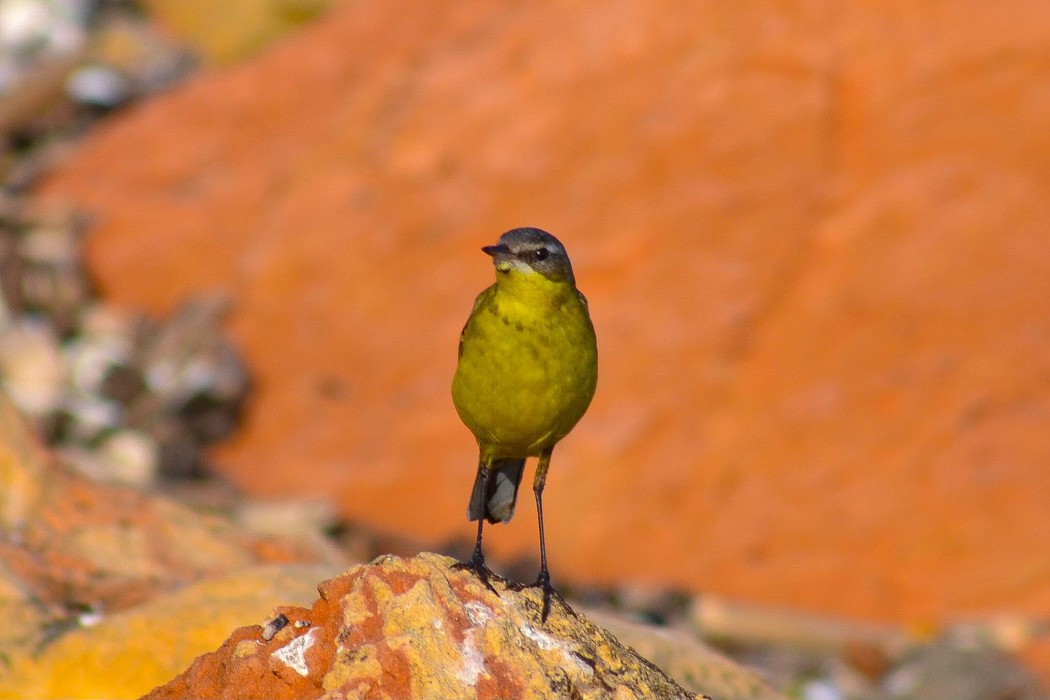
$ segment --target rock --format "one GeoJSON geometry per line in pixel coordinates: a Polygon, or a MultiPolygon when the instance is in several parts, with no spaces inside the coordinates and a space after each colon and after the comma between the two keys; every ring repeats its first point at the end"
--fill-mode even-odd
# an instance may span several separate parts
{"type": "MultiPolygon", "coordinates": [[[[202,514],[170,500],[149,495],[124,487],[95,483],[58,464],[41,450],[6,397],[0,392],[0,615],[11,624],[0,631],[0,659],[12,658],[47,645],[60,632],[77,626],[85,611],[106,616],[130,608],[178,586],[267,563],[331,563],[337,560],[330,548],[320,548],[289,533],[279,536],[250,533],[223,516],[202,514]]],[[[41,688],[57,682],[70,689],[73,679],[50,678],[42,667],[29,674],[41,688]]]]}
{"type": "Polygon", "coordinates": [[[211,403],[219,404],[240,401],[247,390],[248,376],[236,352],[220,331],[220,324],[229,307],[229,300],[222,296],[190,300],[183,303],[170,320],[160,327],[142,350],[143,372],[147,386],[162,400],[175,409],[185,410],[193,401],[203,396],[211,403]]]}
{"type": "Polygon", "coordinates": [[[751,605],[744,605],[710,596],[696,596],[689,606],[690,627],[704,640],[726,644],[731,647],[758,646],[789,648],[812,657],[845,655],[851,649],[870,649],[887,658],[897,658],[909,648],[920,641],[917,634],[892,625],[833,618],[798,612],[751,605]]]}
{"type": "Polygon", "coordinates": [[[188,72],[193,63],[187,49],[177,44],[178,39],[160,27],[146,15],[129,12],[118,12],[102,13],[103,21],[94,23],[90,59],[107,67],[126,79],[135,97],[154,93],[173,84],[188,72]]]}
{"type": "Polygon", "coordinates": [[[647,625],[605,611],[585,610],[586,616],[613,634],[619,641],[635,650],[638,654],[651,661],[686,688],[695,692],[702,692],[718,700],[786,700],[785,696],[778,692],[753,671],[742,666],[697,640],[694,634],[680,628],[672,629],[647,625]]]}
{"type": "Polygon", "coordinates": [[[101,446],[102,457],[107,461],[109,468],[107,477],[116,483],[146,488],[154,481],[158,466],[158,457],[157,446],[150,437],[138,431],[127,429],[122,429],[107,437],[101,446]]]}
{"type": "Polygon", "coordinates": [[[248,535],[221,516],[204,515],[162,498],[148,496],[125,487],[98,484],[60,468],[47,473],[36,507],[38,518],[28,520],[16,539],[0,539],[0,554],[40,599],[74,607],[88,605],[107,610],[119,610],[146,599],[173,585],[263,562],[316,561],[319,553],[291,539],[248,535]]]}
{"type": "Polygon", "coordinates": [[[204,0],[147,0],[146,5],[152,14],[185,40],[190,42],[211,61],[227,63],[242,59],[259,51],[279,37],[321,12],[332,0],[229,0],[220,5],[204,0]]]}
{"type": "MultiPolygon", "coordinates": [[[[9,400],[0,391],[0,534],[7,538],[17,539],[31,521],[39,517],[46,476],[49,469],[48,457],[30,436],[27,428],[9,400]]],[[[0,659],[10,659],[12,655],[35,644],[49,619],[48,611],[35,595],[30,585],[17,573],[15,563],[0,555],[0,618],[5,621],[0,638],[0,659]]],[[[1,667],[0,679],[6,674],[6,667],[1,667]]]]}
{"type": "Polygon", "coordinates": [[[949,644],[936,644],[919,650],[910,660],[892,673],[885,683],[885,693],[882,697],[903,700],[990,700],[1007,697],[1019,700],[1046,700],[1047,692],[1031,673],[1001,651],[990,649],[961,649],[949,644]]]}
{"type": "Polygon", "coordinates": [[[70,75],[66,88],[70,98],[84,104],[109,109],[116,108],[128,100],[131,94],[131,87],[126,77],[110,66],[87,65],[79,68],[70,75]]]}
{"type": "MultiPolygon", "coordinates": [[[[1034,616],[1050,608],[1050,571],[1042,554],[1050,531],[1043,495],[1050,487],[1050,395],[1043,388],[1050,369],[1049,100],[1044,89],[1050,4],[1031,0],[999,6],[942,2],[761,3],[626,2],[580,2],[554,10],[511,3],[458,2],[454,8],[362,0],[335,6],[323,19],[237,70],[213,71],[123,115],[92,135],[41,194],[77,203],[98,216],[88,244],[92,268],[110,300],[165,313],[190,294],[223,288],[236,298],[229,324],[259,380],[245,432],[214,456],[230,479],[259,496],[332,494],[346,518],[435,543],[471,532],[462,515],[474,470],[473,440],[456,418],[448,395],[458,333],[475,295],[493,276],[478,248],[516,224],[542,224],[567,242],[597,325],[602,362],[598,392],[589,414],[558,449],[545,493],[548,542],[554,576],[594,581],[640,580],[786,607],[917,624],[1000,608],[1034,616]]],[[[536,554],[535,518],[526,502],[511,527],[494,528],[487,542],[495,559],[536,554]]]]}
{"type": "Polygon", "coordinates": [[[228,339],[223,336],[220,325],[228,300],[216,295],[189,300],[169,319],[156,322],[141,315],[120,312],[94,300],[82,261],[78,219],[65,208],[38,207],[30,218],[18,208],[0,230],[0,381],[19,406],[31,416],[42,437],[82,472],[97,479],[145,486],[157,476],[199,476],[203,471],[203,445],[225,438],[236,428],[249,387],[247,371],[228,339]]]}
{"type": "MultiPolygon", "coordinates": [[[[0,698],[136,698],[174,677],[197,657],[219,646],[231,628],[265,618],[270,609],[277,604],[309,605],[316,595],[315,581],[335,573],[331,567],[292,565],[270,565],[245,569],[189,585],[177,591],[164,594],[124,612],[102,615],[89,626],[80,625],[36,647],[25,646],[7,655],[0,678],[0,698]]],[[[17,620],[5,617],[10,624],[17,620]]]]}
{"type": "Polygon", "coordinates": [[[545,625],[539,622],[541,598],[538,590],[513,591],[497,580],[492,592],[472,572],[451,568],[455,561],[427,552],[409,560],[386,556],[319,585],[320,599],[310,608],[280,607],[273,614],[284,617],[281,624],[270,625],[266,637],[259,626],[237,629],[217,651],[198,658],[187,671],[145,697],[151,700],[171,698],[376,698],[603,698],[697,698],[584,616],[574,616],[555,603],[545,625]]]}
{"type": "Polygon", "coordinates": [[[320,532],[338,525],[338,517],[329,501],[323,500],[305,500],[301,501],[252,501],[244,503],[237,511],[235,515],[237,522],[254,532],[277,535],[290,532],[320,532]]]}
{"type": "Polygon", "coordinates": [[[57,337],[51,325],[41,320],[24,320],[15,322],[0,330],[0,376],[3,388],[21,409],[31,416],[38,417],[55,410],[59,405],[66,376],[66,369],[63,363],[57,337]]]}
{"type": "Polygon", "coordinates": [[[0,531],[21,532],[32,519],[36,518],[39,514],[49,466],[47,456],[30,434],[28,428],[12,403],[0,392],[0,531]]]}

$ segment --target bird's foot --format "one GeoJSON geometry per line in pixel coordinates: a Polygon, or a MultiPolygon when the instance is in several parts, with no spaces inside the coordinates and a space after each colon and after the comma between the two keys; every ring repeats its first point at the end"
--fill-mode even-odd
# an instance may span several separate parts
{"type": "Polygon", "coordinates": [[[545,623],[550,611],[550,603],[552,598],[558,602],[573,618],[577,617],[577,613],[557,591],[551,583],[549,572],[542,569],[536,581],[530,584],[520,584],[514,583],[508,584],[509,588],[518,591],[528,588],[541,588],[543,595],[543,604],[541,614],[541,623],[545,623]]]}
{"type": "Polygon", "coordinates": [[[477,578],[492,592],[498,596],[499,592],[494,588],[491,582],[492,578],[503,580],[500,576],[487,567],[485,563],[484,557],[479,551],[475,551],[470,560],[466,562],[458,562],[452,565],[452,569],[457,570],[468,570],[474,573],[477,578]]]}

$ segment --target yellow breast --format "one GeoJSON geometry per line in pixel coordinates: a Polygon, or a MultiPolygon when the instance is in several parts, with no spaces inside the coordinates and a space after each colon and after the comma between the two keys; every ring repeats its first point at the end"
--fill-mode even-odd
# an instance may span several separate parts
{"type": "Polygon", "coordinates": [[[452,388],[453,401],[462,420],[475,435],[485,459],[534,456],[564,437],[584,414],[594,394],[597,378],[597,343],[584,298],[571,283],[552,282],[539,275],[510,275],[480,294],[462,335],[459,361],[452,388]]]}

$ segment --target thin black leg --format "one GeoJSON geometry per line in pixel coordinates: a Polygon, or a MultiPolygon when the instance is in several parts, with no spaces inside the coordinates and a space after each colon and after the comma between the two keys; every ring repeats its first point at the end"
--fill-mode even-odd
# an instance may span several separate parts
{"type": "Polygon", "coordinates": [[[483,527],[485,519],[479,517],[478,522],[475,546],[469,564],[475,570],[486,569],[485,561],[482,546],[482,541],[483,527]]]}
{"type": "Polygon", "coordinates": [[[575,612],[556,591],[551,583],[546,554],[542,496],[553,448],[553,446],[541,452],[534,480],[533,488],[535,496],[539,526],[540,559],[541,566],[538,578],[531,586],[543,588],[543,605],[541,615],[541,623],[545,623],[550,609],[550,601],[553,596],[575,617],[575,612]]]}
{"type": "MultiPolygon", "coordinates": [[[[454,564],[453,569],[467,569],[475,573],[485,586],[494,593],[499,594],[491,584],[490,577],[499,577],[487,567],[482,548],[483,525],[485,521],[485,517],[479,517],[474,551],[469,562],[454,564]]],[[[479,468],[479,476],[483,493],[490,477],[491,471],[482,464],[479,468]]]]}

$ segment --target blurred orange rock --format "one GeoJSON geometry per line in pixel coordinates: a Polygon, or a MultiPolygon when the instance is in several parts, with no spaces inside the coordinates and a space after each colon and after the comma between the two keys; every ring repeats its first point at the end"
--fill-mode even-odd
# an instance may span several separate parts
{"type": "Polygon", "coordinates": [[[115,614],[99,615],[91,626],[71,626],[56,638],[48,637],[41,643],[13,647],[5,659],[4,675],[0,676],[0,698],[18,700],[29,698],[107,698],[111,699],[136,698],[169,681],[190,665],[197,656],[215,650],[236,627],[265,619],[275,604],[309,604],[316,596],[316,582],[339,570],[331,567],[286,564],[248,567],[235,572],[200,581],[115,614]]]}
{"type": "Polygon", "coordinates": [[[0,631],[0,698],[55,697],[134,697],[169,679],[197,655],[218,645],[233,625],[249,621],[275,602],[295,600],[304,576],[312,580],[338,567],[342,560],[293,533],[280,537],[255,534],[218,515],[205,515],[167,499],[118,486],[95,483],[63,466],[43,451],[5,394],[0,392],[0,617],[7,622],[0,631]],[[213,578],[219,580],[174,593],[179,586],[213,578]],[[129,659],[145,654],[150,661],[133,663],[129,659]],[[186,618],[189,606],[199,613],[195,619],[186,618]]]}
{"type": "Polygon", "coordinates": [[[0,601],[14,596],[40,605],[70,610],[86,606],[108,611],[125,609],[171,587],[255,564],[302,562],[313,563],[328,557],[292,532],[286,537],[263,536],[242,529],[225,517],[200,513],[168,499],[125,487],[94,482],[53,460],[41,448],[4,393],[0,394],[0,492],[6,495],[0,515],[0,572],[16,584],[1,587],[0,601]],[[6,522],[14,504],[20,504],[16,522],[6,522]]]}
{"type": "MultiPolygon", "coordinates": [[[[1050,313],[1050,95],[1046,56],[1050,38],[1050,5],[1041,0],[996,5],[975,2],[805,3],[579,2],[544,8],[515,3],[399,4],[362,0],[337,6],[320,22],[249,64],[203,76],[108,123],[44,189],[45,196],[73,201],[97,215],[89,256],[109,298],[159,311],[200,290],[225,287],[238,298],[232,329],[259,378],[247,430],[219,455],[224,471],[254,495],[331,496],[351,518],[437,542],[472,532],[463,515],[477,455],[448,395],[458,333],[475,294],[493,278],[479,247],[515,225],[542,225],[566,241],[598,330],[602,365],[598,393],[589,414],[557,450],[547,492],[548,541],[555,578],[652,581],[817,610],[921,622],[1002,608],[1023,614],[1050,609],[1050,517],[1050,313]]],[[[491,529],[487,545],[502,556],[535,552],[535,520],[527,493],[514,524],[491,529]]]]}

